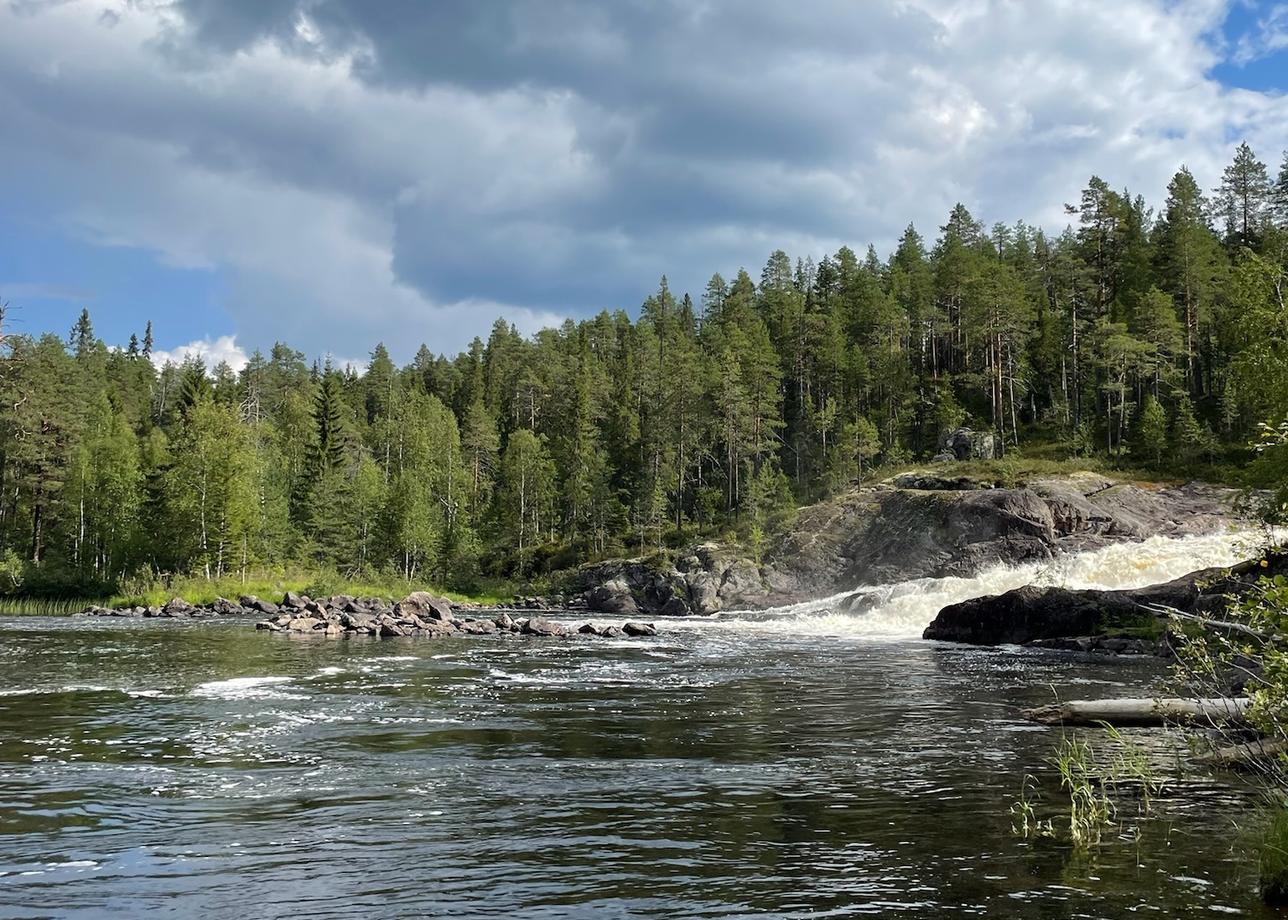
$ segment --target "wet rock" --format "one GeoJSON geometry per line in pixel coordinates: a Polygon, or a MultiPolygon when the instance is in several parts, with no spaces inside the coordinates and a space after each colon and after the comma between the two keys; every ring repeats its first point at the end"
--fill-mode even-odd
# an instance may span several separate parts
{"type": "Polygon", "coordinates": [[[460,627],[462,632],[472,635],[488,635],[496,633],[498,628],[496,624],[490,620],[470,619],[465,619],[460,627]]]}
{"type": "Polygon", "coordinates": [[[514,621],[507,612],[502,611],[497,614],[493,621],[498,628],[502,630],[511,630],[514,625],[514,621]]]}
{"type": "MultiPolygon", "coordinates": [[[[1288,554],[1274,554],[1231,567],[1200,570],[1166,583],[1141,588],[1109,591],[1026,586],[999,595],[981,597],[945,607],[923,633],[923,638],[982,645],[1046,643],[1050,640],[1077,640],[1096,636],[1095,648],[1111,652],[1119,643],[1113,640],[1155,640],[1154,636],[1133,633],[1162,633],[1167,622],[1152,610],[1162,607],[1217,618],[1233,598],[1249,592],[1262,575],[1288,574],[1288,554]]],[[[1129,641],[1123,648],[1135,647],[1129,641]]]]}
{"type": "Polygon", "coordinates": [[[623,632],[630,637],[647,637],[656,636],[657,632],[653,624],[649,623],[631,622],[626,622],[622,628],[623,632]]]}
{"type": "Polygon", "coordinates": [[[240,604],[235,603],[227,598],[219,597],[211,604],[211,609],[214,614],[224,616],[237,616],[244,615],[246,612],[240,604]]]}
{"type": "Polygon", "coordinates": [[[544,637],[562,637],[568,635],[568,629],[561,623],[543,618],[533,617],[524,622],[521,628],[522,634],[544,637]]]}

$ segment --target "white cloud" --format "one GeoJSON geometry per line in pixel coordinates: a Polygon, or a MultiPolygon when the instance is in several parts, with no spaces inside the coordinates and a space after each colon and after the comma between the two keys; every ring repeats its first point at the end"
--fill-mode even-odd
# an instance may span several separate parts
{"type": "MultiPolygon", "coordinates": [[[[769,0],[651,5],[646,13],[563,0],[533,20],[531,8],[498,1],[452,9],[470,22],[425,25],[427,6],[412,2],[384,33],[345,38],[336,22],[365,22],[372,5],[319,0],[292,11],[277,31],[247,27],[282,4],[86,2],[0,6],[0,119],[11,142],[0,146],[0,193],[19,190],[31,209],[100,244],[146,248],[167,264],[218,272],[239,341],[265,348],[278,338],[310,352],[362,356],[381,340],[403,361],[424,341],[434,352],[452,352],[488,331],[498,312],[526,331],[593,308],[635,307],[662,273],[696,296],[710,272],[758,267],[773,247],[816,257],[840,244],[889,246],[910,219],[929,237],[959,199],[985,221],[1026,219],[1061,229],[1063,209],[1093,173],[1159,203],[1169,177],[1184,162],[1210,187],[1242,137],[1272,163],[1288,142],[1288,98],[1223,87],[1210,77],[1229,0],[899,0],[867,4],[830,0],[788,6],[769,0]],[[219,42],[193,35],[199,6],[209,20],[235,19],[219,42]]],[[[1265,17],[1271,37],[1286,14],[1282,4],[1265,17]]]]}
{"type": "Polygon", "coordinates": [[[207,338],[193,341],[169,350],[154,350],[151,355],[152,363],[159,369],[169,363],[180,364],[192,357],[200,358],[211,371],[222,362],[226,362],[234,371],[239,371],[248,363],[249,357],[246,351],[237,344],[235,335],[225,335],[213,339],[207,338]]]}
{"type": "Polygon", "coordinates": [[[1243,66],[1288,48],[1288,4],[1279,3],[1273,5],[1257,20],[1255,28],[1239,38],[1232,59],[1235,64],[1243,66]]]}

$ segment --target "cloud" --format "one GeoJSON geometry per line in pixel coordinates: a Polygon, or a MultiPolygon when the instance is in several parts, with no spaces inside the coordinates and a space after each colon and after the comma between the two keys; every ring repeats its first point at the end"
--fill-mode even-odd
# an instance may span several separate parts
{"type": "Polygon", "coordinates": [[[0,188],[97,245],[144,248],[163,263],[217,273],[240,341],[265,347],[278,338],[315,353],[363,354],[382,339],[403,360],[424,340],[435,352],[459,349],[502,314],[525,330],[604,308],[634,308],[665,272],[675,288],[697,294],[712,271],[756,270],[773,248],[816,257],[841,245],[889,247],[910,219],[929,237],[959,199],[985,221],[1030,219],[1060,230],[1062,210],[1094,172],[1159,202],[1171,173],[1184,162],[1209,186],[1243,136],[1269,159],[1288,144],[1288,103],[1282,95],[1224,88],[1208,75],[1221,58],[1217,33],[1230,8],[1226,0],[1033,0],[892,0],[888,2],[724,0],[602,4],[586,0],[426,4],[409,0],[147,0],[43,4],[0,5],[0,116],[13,143],[0,146],[0,188]]]}
{"type": "Polygon", "coordinates": [[[221,363],[226,363],[235,371],[239,371],[248,363],[249,357],[246,351],[237,344],[235,335],[227,335],[212,339],[208,338],[194,341],[169,350],[154,350],[151,355],[152,363],[159,369],[170,363],[178,365],[191,358],[200,358],[211,371],[221,363]]]}
{"type": "Polygon", "coordinates": [[[1278,3],[1270,6],[1262,15],[1258,16],[1254,27],[1238,39],[1232,58],[1234,64],[1244,66],[1288,48],[1288,4],[1278,3]]]}

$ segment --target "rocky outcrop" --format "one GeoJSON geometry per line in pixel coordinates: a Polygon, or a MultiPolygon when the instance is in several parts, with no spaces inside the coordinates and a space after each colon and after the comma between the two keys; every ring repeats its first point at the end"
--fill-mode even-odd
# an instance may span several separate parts
{"type": "Polygon", "coordinates": [[[1136,589],[1105,591],[1026,586],[999,595],[980,597],[943,608],[924,632],[923,638],[981,645],[1032,644],[1050,648],[1093,650],[1114,644],[1108,640],[1140,638],[1139,633],[1162,633],[1165,621],[1154,611],[1163,607],[1208,618],[1220,617],[1232,598],[1247,593],[1261,576],[1288,573],[1288,555],[1275,554],[1228,568],[1204,569],[1163,584],[1136,589]]]}
{"type": "Polygon", "coordinates": [[[1209,532],[1230,524],[1237,491],[1193,483],[1174,487],[1119,482],[1089,473],[1006,487],[984,482],[980,488],[965,488],[955,479],[945,488],[936,479],[882,483],[803,510],[790,533],[774,547],[767,560],[768,604],[828,595],[852,587],[893,583],[917,578],[972,575],[992,565],[1048,560],[1059,554],[1138,540],[1154,535],[1177,536],[1209,532]]]}
{"type": "Polygon", "coordinates": [[[1061,553],[1091,549],[1157,535],[1178,536],[1212,531],[1231,523],[1237,491],[1198,484],[1167,486],[1121,482],[1094,474],[1078,474],[1008,486],[988,479],[924,471],[912,472],[801,510],[792,529],[773,546],[762,564],[710,542],[693,548],[672,562],[640,559],[616,560],[583,566],[563,585],[570,597],[580,598],[590,610],[632,616],[706,615],[724,610],[770,607],[833,594],[844,589],[950,575],[968,576],[993,565],[1048,560],[1061,553]]]}
{"type": "Polygon", "coordinates": [[[673,564],[643,559],[614,560],[582,566],[568,581],[568,590],[579,595],[589,610],[612,614],[665,616],[708,615],[723,610],[726,597],[742,597],[748,593],[765,593],[761,569],[753,563],[724,552],[718,545],[709,543],[696,546],[673,564]]]}

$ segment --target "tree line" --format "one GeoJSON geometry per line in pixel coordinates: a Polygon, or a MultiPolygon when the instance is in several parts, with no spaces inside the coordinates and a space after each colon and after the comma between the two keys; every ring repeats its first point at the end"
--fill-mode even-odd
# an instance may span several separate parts
{"type": "Polygon", "coordinates": [[[224,363],[210,371],[199,358],[154,367],[152,325],[122,348],[101,342],[86,311],[69,335],[5,336],[0,366],[0,567],[16,585],[110,585],[138,573],[226,574],[301,564],[343,573],[384,572],[461,586],[481,576],[515,577],[596,556],[659,545],[676,536],[735,531],[754,545],[786,510],[845,488],[877,463],[900,464],[932,455],[941,432],[965,424],[993,431],[1009,452],[1031,445],[1148,463],[1197,464],[1249,443],[1259,423],[1288,419],[1288,310],[1288,155],[1276,178],[1244,143],[1210,195],[1184,167],[1174,175],[1161,209],[1094,176],[1068,210],[1070,225],[1056,237],[1023,222],[987,227],[958,204],[931,242],[909,225],[889,258],[843,248],[816,261],[773,252],[759,275],[712,276],[696,302],[662,282],[637,313],[609,312],[524,337],[503,320],[455,357],[421,350],[402,368],[378,345],[364,371],[312,360],[282,342],[236,371],[224,363]]]}

